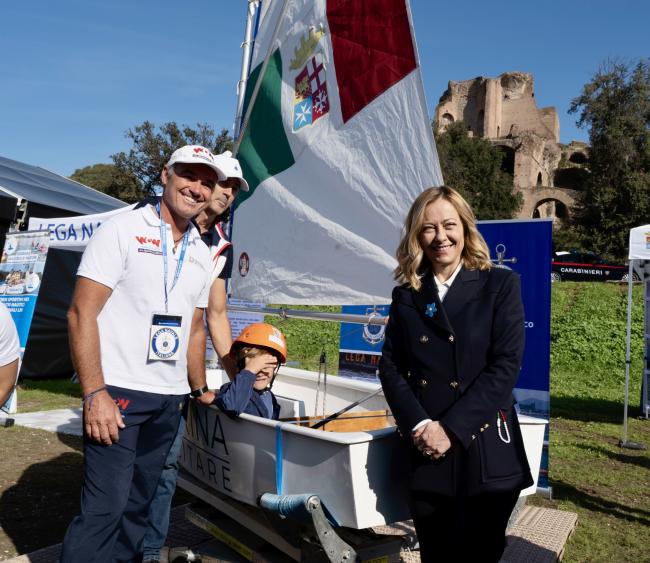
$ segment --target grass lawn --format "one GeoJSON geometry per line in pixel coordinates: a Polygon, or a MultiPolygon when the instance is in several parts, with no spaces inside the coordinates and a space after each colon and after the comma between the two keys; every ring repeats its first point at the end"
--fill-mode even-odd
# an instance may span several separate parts
{"type": "MultiPolygon", "coordinates": [[[[627,287],[607,284],[562,282],[553,286],[551,361],[551,412],[549,477],[554,497],[551,502],[534,496],[530,503],[578,512],[578,528],[566,546],[564,563],[649,561],[647,543],[650,529],[650,456],[648,452],[622,449],[617,445],[622,435],[627,287]]],[[[650,421],[638,421],[641,373],[643,357],[642,342],[643,322],[642,287],[634,287],[632,360],[630,378],[629,440],[643,442],[650,448],[650,421]]]]}
{"type": "MultiPolygon", "coordinates": [[[[567,563],[599,562],[606,563],[650,561],[647,544],[650,530],[650,454],[646,451],[621,449],[617,444],[622,435],[626,310],[626,286],[610,284],[561,282],[553,285],[551,353],[551,414],[549,479],[553,490],[553,500],[529,496],[531,504],[578,512],[578,528],[567,545],[563,561],[567,563]]],[[[316,371],[321,350],[327,350],[328,373],[335,373],[338,360],[338,323],[269,319],[283,330],[288,338],[289,359],[299,362],[299,367],[316,371]]],[[[632,363],[631,367],[629,439],[650,445],[650,421],[638,421],[641,372],[643,359],[642,341],[643,323],[642,289],[639,285],[634,291],[632,363]]],[[[19,411],[74,407],[80,403],[78,386],[65,381],[33,381],[22,382],[19,394],[19,411]]]]}
{"type": "Polygon", "coordinates": [[[19,382],[18,391],[18,412],[30,412],[68,408],[78,408],[81,404],[81,393],[78,383],[73,383],[67,379],[54,379],[50,380],[46,379],[24,379],[19,382]]]}
{"type": "MultiPolygon", "coordinates": [[[[325,351],[326,365],[327,374],[338,374],[338,369],[340,324],[335,322],[294,319],[283,320],[276,316],[266,316],[264,321],[273,325],[283,332],[287,340],[288,361],[291,367],[318,372],[321,354],[325,351]]],[[[286,308],[297,310],[319,311],[330,313],[340,313],[342,307],[336,306],[292,306],[286,308]]],[[[268,305],[272,308],[279,308],[283,305],[268,305]]]]}

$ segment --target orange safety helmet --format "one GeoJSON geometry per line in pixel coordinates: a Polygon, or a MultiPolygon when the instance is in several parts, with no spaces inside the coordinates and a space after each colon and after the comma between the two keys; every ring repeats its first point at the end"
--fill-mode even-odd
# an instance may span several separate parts
{"type": "Polygon", "coordinates": [[[286,363],[286,355],[287,353],[286,340],[282,332],[275,327],[267,323],[254,323],[245,327],[232,344],[231,354],[234,354],[239,346],[257,346],[269,349],[278,354],[280,358],[280,363],[286,363]]]}

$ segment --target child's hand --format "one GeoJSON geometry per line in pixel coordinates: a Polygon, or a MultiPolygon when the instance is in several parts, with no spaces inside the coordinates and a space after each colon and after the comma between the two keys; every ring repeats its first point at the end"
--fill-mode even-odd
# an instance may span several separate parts
{"type": "Polygon", "coordinates": [[[273,355],[269,353],[264,353],[258,356],[245,358],[245,369],[257,375],[259,372],[271,370],[271,372],[277,367],[277,358],[273,355]]]}

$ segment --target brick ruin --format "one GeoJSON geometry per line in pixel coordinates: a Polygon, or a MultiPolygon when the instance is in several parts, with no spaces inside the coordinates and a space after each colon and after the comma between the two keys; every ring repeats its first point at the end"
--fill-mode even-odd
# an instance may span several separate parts
{"type": "Polygon", "coordinates": [[[560,221],[569,217],[586,175],[585,167],[588,161],[588,145],[575,140],[566,146],[560,143],[558,115],[554,107],[537,108],[534,97],[534,82],[532,74],[521,72],[507,72],[496,78],[479,77],[464,81],[451,81],[441,98],[434,114],[439,133],[453,122],[461,121],[467,126],[469,135],[484,138],[504,152],[502,167],[512,175],[514,186],[523,196],[523,203],[517,218],[551,217],[560,221]]]}

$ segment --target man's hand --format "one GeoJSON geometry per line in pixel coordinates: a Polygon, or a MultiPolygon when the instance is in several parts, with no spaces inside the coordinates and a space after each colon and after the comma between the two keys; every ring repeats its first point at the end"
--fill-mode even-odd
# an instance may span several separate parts
{"type": "Polygon", "coordinates": [[[425,456],[437,459],[444,457],[451,446],[451,441],[444,427],[437,421],[432,421],[417,429],[412,435],[415,445],[425,456]]]}
{"type": "Polygon", "coordinates": [[[216,397],[216,394],[212,391],[207,391],[200,396],[195,399],[194,400],[199,403],[205,405],[209,405],[213,403],[216,397]]]}
{"type": "Polygon", "coordinates": [[[90,438],[105,445],[111,445],[119,440],[118,428],[126,428],[119,410],[119,409],[110,395],[107,390],[103,390],[98,393],[87,400],[84,404],[84,419],[86,435],[90,438]]]}

